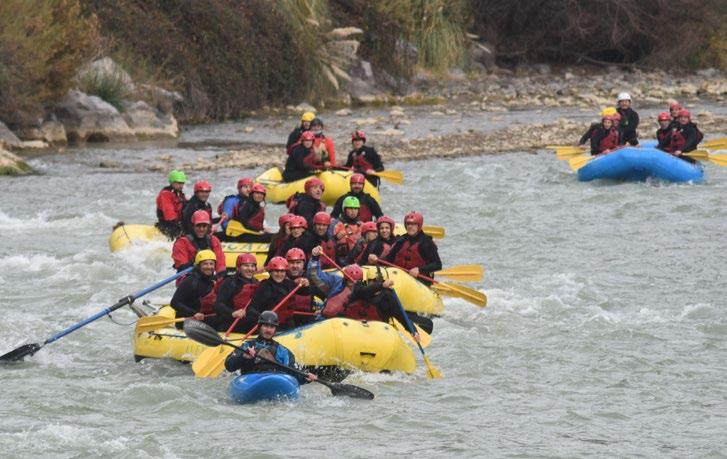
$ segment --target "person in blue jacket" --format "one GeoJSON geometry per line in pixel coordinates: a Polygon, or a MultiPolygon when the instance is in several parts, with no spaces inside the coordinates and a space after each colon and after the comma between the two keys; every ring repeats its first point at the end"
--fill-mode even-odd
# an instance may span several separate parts
{"type": "MultiPolygon", "coordinates": [[[[265,372],[283,372],[285,371],[265,360],[269,359],[293,368],[299,369],[296,363],[294,354],[284,346],[273,339],[279,324],[277,313],[270,311],[263,311],[258,319],[259,333],[256,338],[245,342],[242,346],[231,353],[225,360],[225,368],[231,372],[238,371],[242,374],[265,372]]],[[[317,380],[317,376],[309,372],[305,377],[293,375],[299,383],[303,384],[317,380]]]]}

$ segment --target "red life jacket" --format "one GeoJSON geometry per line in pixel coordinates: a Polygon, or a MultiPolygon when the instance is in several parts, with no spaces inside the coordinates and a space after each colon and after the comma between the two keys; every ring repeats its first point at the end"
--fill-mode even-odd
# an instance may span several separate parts
{"type": "Polygon", "coordinates": [[[353,159],[353,170],[360,173],[364,173],[365,171],[374,169],[374,166],[366,160],[365,153],[365,149],[360,152],[354,152],[353,159]]]}
{"type": "MultiPolygon", "coordinates": [[[[264,227],[265,209],[261,206],[258,210],[253,216],[249,218],[245,227],[251,230],[256,231],[264,231],[264,227]]],[[[236,211],[237,214],[237,208],[236,211]]]]}
{"type": "Polygon", "coordinates": [[[259,286],[258,281],[253,283],[248,283],[244,284],[240,290],[233,298],[233,304],[234,310],[238,310],[242,309],[248,305],[252,297],[259,286]]]}
{"type": "Polygon", "coordinates": [[[686,143],[686,140],[683,135],[680,131],[675,129],[672,133],[671,136],[670,148],[670,152],[681,151],[684,147],[686,143]]]}
{"type": "Polygon", "coordinates": [[[600,142],[599,146],[602,151],[608,150],[612,150],[618,147],[619,143],[619,135],[616,129],[611,128],[608,133],[600,142]]]}
{"type": "Polygon", "coordinates": [[[345,285],[342,291],[327,299],[326,304],[322,312],[322,315],[327,318],[335,317],[340,315],[343,313],[352,293],[352,287],[345,285]]]}
{"type": "Polygon", "coordinates": [[[334,235],[338,234],[343,230],[346,234],[348,236],[336,241],[336,253],[340,256],[346,256],[351,250],[361,236],[361,223],[351,224],[340,222],[338,222],[334,228],[334,235]]]}
{"type": "Polygon", "coordinates": [[[217,293],[215,288],[212,288],[210,292],[204,296],[200,298],[200,312],[206,315],[210,314],[215,313],[214,306],[216,299],[217,293]]]}
{"type": "Polygon", "coordinates": [[[382,242],[383,248],[381,253],[379,256],[379,258],[383,258],[387,256],[391,249],[392,245],[382,240],[382,242]]]}
{"type": "MultiPolygon", "coordinates": [[[[333,239],[329,238],[328,240],[323,241],[321,240],[319,245],[322,247],[324,253],[331,259],[335,259],[336,247],[333,239]]],[[[329,269],[335,267],[326,259],[321,259],[321,265],[323,269],[329,269]]]]}
{"type": "MultiPolygon", "coordinates": [[[[295,210],[300,201],[301,197],[306,194],[297,192],[292,195],[287,199],[286,204],[289,213],[295,213],[295,210]]],[[[326,211],[326,204],[319,200],[318,201],[320,211],[326,211]]]]}
{"type": "MultiPolygon", "coordinates": [[[[291,312],[295,311],[310,312],[312,311],[312,295],[308,294],[299,294],[304,289],[300,289],[292,298],[288,303],[287,307],[291,312]]],[[[289,277],[293,280],[305,276],[299,276],[295,278],[289,277]]]]}
{"type": "Polygon", "coordinates": [[[356,320],[377,321],[381,321],[381,318],[375,306],[362,300],[357,300],[350,303],[345,309],[344,316],[356,320]]]}
{"type": "Polygon", "coordinates": [[[404,240],[400,249],[397,253],[393,263],[408,271],[413,268],[423,266],[427,263],[421,256],[419,252],[419,246],[420,240],[418,239],[412,244],[408,239],[404,240]]]}
{"type": "Polygon", "coordinates": [[[346,317],[357,320],[381,320],[376,308],[362,300],[357,300],[349,303],[353,288],[346,285],[342,291],[327,300],[326,305],[322,312],[323,316],[329,318],[339,316],[346,317]]]}
{"type": "Polygon", "coordinates": [[[373,220],[373,215],[370,209],[366,203],[366,200],[362,199],[359,200],[360,204],[358,219],[362,222],[368,222],[373,220]]]}

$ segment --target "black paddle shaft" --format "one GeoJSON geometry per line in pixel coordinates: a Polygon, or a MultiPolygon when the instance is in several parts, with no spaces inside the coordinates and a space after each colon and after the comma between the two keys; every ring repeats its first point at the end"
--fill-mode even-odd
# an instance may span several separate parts
{"type": "MultiPolygon", "coordinates": [[[[188,319],[184,321],[184,332],[192,339],[208,346],[213,346],[226,345],[238,349],[242,349],[238,346],[220,337],[214,329],[204,322],[192,319],[188,319]]],[[[348,384],[335,383],[325,380],[317,379],[316,381],[328,387],[331,391],[333,395],[344,395],[355,398],[368,399],[374,399],[374,394],[360,387],[348,384]]],[[[257,355],[256,357],[284,370],[285,371],[306,378],[309,374],[263,356],[257,355]]]]}

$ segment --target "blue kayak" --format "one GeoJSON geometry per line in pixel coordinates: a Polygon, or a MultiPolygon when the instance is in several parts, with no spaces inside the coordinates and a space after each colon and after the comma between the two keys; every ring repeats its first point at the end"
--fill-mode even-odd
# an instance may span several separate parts
{"type": "Polygon", "coordinates": [[[238,403],[254,403],[260,401],[265,401],[287,399],[297,399],[299,395],[300,386],[297,380],[290,375],[278,373],[251,373],[238,376],[233,379],[229,386],[229,392],[231,397],[238,403]]]}
{"type": "Polygon", "coordinates": [[[701,183],[705,180],[702,166],[698,163],[692,164],[655,148],[651,147],[626,147],[595,158],[578,170],[578,180],[583,181],[589,181],[597,179],[607,179],[625,181],[643,181],[649,178],[653,178],[675,182],[686,182],[701,183]]]}

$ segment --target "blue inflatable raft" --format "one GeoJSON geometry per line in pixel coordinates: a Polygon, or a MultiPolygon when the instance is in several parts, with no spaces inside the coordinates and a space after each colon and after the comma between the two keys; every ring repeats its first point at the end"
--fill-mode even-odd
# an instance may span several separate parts
{"type": "Polygon", "coordinates": [[[675,182],[686,182],[701,183],[705,180],[702,166],[698,163],[692,164],[652,147],[626,147],[595,158],[578,170],[578,180],[583,181],[589,181],[597,179],[607,179],[625,181],[643,181],[649,178],[653,178],[675,182]]]}
{"type": "Polygon", "coordinates": [[[277,373],[250,373],[238,376],[233,379],[229,386],[229,393],[233,400],[241,404],[252,403],[260,401],[281,400],[293,400],[299,397],[300,386],[297,380],[290,375],[277,373]]]}

